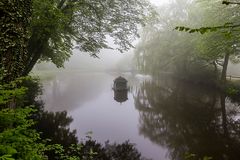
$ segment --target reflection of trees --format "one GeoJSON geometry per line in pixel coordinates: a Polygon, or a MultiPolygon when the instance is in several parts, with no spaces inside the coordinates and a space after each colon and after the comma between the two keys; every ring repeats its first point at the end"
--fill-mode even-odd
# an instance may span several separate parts
{"type": "Polygon", "coordinates": [[[45,107],[49,110],[54,111],[61,111],[65,110],[70,111],[77,107],[81,106],[85,103],[94,99],[101,94],[102,91],[104,87],[104,85],[109,85],[108,82],[111,79],[104,74],[81,73],[69,72],[64,73],[64,75],[58,74],[55,78],[48,81],[44,83],[44,93],[42,97],[45,103],[45,107]]]}
{"type": "Polygon", "coordinates": [[[169,152],[172,159],[183,159],[185,153],[196,153],[199,157],[208,156],[212,156],[215,160],[228,159],[239,159],[240,155],[240,122],[236,120],[236,110],[230,110],[227,105],[225,109],[225,96],[219,96],[219,94],[211,89],[203,88],[199,86],[191,86],[183,83],[177,82],[171,84],[145,82],[135,94],[135,105],[140,113],[140,133],[149,138],[153,142],[160,145],[165,146],[169,149],[169,152]]]}
{"type": "Polygon", "coordinates": [[[56,144],[60,144],[66,147],[68,147],[72,144],[77,144],[78,141],[76,135],[76,130],[70,131],[69,127],[70,123],[74,120],[72,118],[67,116],[67,112],[66,111],[60,112],[53,112],[43,111],[45,112],[40,112],[39,115],[37,122],[36,129],[40,132],[42,133],[41,136],[43,139],[51,139],[51,142],[49,143],[56,144]]]}
{"type": "MultiPolygon", "coordinates": [[[[40,131],[41,139],[48,140],[47,144],[60,144],[62,145],[64,149],[69,150],[69,147],[74,144],[76,145],[78,142],[76,135],[76,130],[70,131],[69,125],[73,120],[72,118],[67,116],[67,112],[66,111],[60,112],[53,112],[43,111],[41,107],[40,107],[38,112],[35,116],[36,123],[35,128],[39,133],[40,131]]],[[[49,150],[44,153],[48,156],[48,159],[60,159],[58,154],[53,150],[49,150]]]]}
{"type": "MultiPolygon", "coordinates": [[[[44,139],[52,139],[48,144],[61,144],[64,148],[63,154],[67,157],[78,157],[79,159],[86,160],[92,159],[97,160],[110,160],[114,159],[119,160],[142,160],[144,159],[135,147],[134,145],[127,141],[121,144],[111,144],[108,142],[106,142],[105,146],[91,139],[91,138],[84,142],[78,143],[76,135],[76,131],[71,131],[68,127],[73,120],[71,117],[67,117],[67,111],[61,112],[54,112],[40,111],[37,116],[37,122],[36,129],[43,134],[40,135],[44,139]],[[91,150],[92,151],[97,154],[90,155],[91,150]],[[81,146],[79,149],[79,145],[81,146]]],[[[53,149],[45,152],[49,159],[54,160],[61,160],[61,152],[60,154],[53,149]]]]}

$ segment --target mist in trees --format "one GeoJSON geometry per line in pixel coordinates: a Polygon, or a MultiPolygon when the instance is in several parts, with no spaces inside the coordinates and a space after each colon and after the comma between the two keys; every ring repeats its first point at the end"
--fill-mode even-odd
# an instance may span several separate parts
{"type": "MultiPolygon", "coordinates": [[[[63,63],[69,58],[74,47],[89,54],[95,58],[101,49],[113,49],[113,46],[109,46],[106,40],[107,36],[111,37],[116,45],[115,49],[121,52],[126,51],[133,47],[131,43],[138,35],[138,26],[144,24],[144,20],[148,12],[149,3],[143,0],[123,1],[99,1],[85,0],[81,1],[73,0],[46,0],[42,1],[36,0],[4,0],[0,2],[0,59],[0,117],[1,121],[0,126],[0,159],[34,159],[38,160],[47,159],[46,151],[52,151],[58,154],[56,159],[92,159],[95,154],[90,146],[83,150],[81,146],[88,146],[84,144],[72,144],[71,153],[67,152],[64,147],[58,144],[49,145],[48,139],[42,139],[40,131],[33,128],[35,123],[33,118],[40,105],[35,100],[39,94],[39,90],[34,79],[27,77],[37,62],[42,61],[51,61],[58,67],[63,67],[63,63]]],[[[69,139],[67,144],[76,142],[75,132],[66,128],[72,120],[68,117],[66,112],[51,113],[47,112],[43,112],[39,117],[40,128],[44,130],[40,122],[49,120],[49,116],[52,121],[48,123],[54,129],[53,134],[58,134],[57,139],[51,138],[60,143],[61,139],[69,139]],[[59,123],[54,123],[60,119],[59,123]]],[[[141,159],[141,154],[135,149],[133,144],[127,142],[120,145],[109,145],[111,149],[108,153],[109,159],[121,157],[125,159],[129,157],[136,159],[141,159]],[[117,148],[122,151],[119,153],[112,148],[117,148]]],[[[91,141],[99,150],[104,150],[101,144],[91,141]]]]}
{"type": "Polygon", "coordinates": [[[130,89],[129,97],[132,107],[131,114],[139,115],[139,127],[139,134],[149,139],[153,143],[167,148],[170,159],[186,159],[186,154],[190,154],[190,158],[197,159],[209,157],[220,160],[230,159],[234,160],[239,158],[240,139],[239,104],[240,88],[239,81],[228,81],[228,75],[239,74],[239,67],[234,72],[229,71],[233,65],[240,63],[239,22],[239,11],[240,3],[231,1],[213,0],[179,0],[161,1],[161,5],[155,6],[150,3],[160,4],[160,1],[134,0],[1,0],[0,5],[0,159],[8,160],[19,159],[83,159],[110,160],[115,159],[136,160],[145,159],[129,140],[121,144],[110,143],[100,144],[89,136],[86,141],[80,142],[76,134],[76,130],[71,130],[69,126],[73,120],[64,109],[74,110],[76,106],[81,111],[80,105],[93,100],[101,94],[107,95],[112,91],[110,81],[104,87],[101,82],[107,80],[100,76],[105,76],[107,71],[110,78],[118,74],[127,75],[131,86],[127,86],[125,93],[130,89]],[[28,76],[33,69],[38,70],[52,71],[65,66],[68,72],[59,74],[60,78],[47,79],[46,72],[41,72],[49,84],[51,93],[46,102],[55,102],[54,110],[63,109],[55,113],[43,109],[44,103],[37,100],[42,92],[39,80],[28,76]],[[70,96],[69,102],[63,97],[70,96]],[[150,77],[148,81],[144,81],[144,77],[150,77]],[[102,75],[94,74],[105,71],[102,75]],[[83,73],[88,76],[83,77],[83,73]]]}
{"type": "Polygon", "coordinates": [[[234,23],[238,23],[238,5],[223,5],[219,0],[209,1],[202,0],[198,1],[173,0],[168,5],[157,7],[156,9],[158,15],[149,19],[147,26],[143,28],[141,36],[142,37],[135,51],[135,59],[139,69],[140,70],[145,73],[151,73],[151,75],[156,76],[162,72],[171,72],[174,74],[180,74],[184,78],[190,79],[189,76],[209,72],[215,75],[215,79],[221,81],[223,85],[226,81],[228,63],[238,63],[239,59],[239,45],[238,41],[239,37],[238,27],[229,27],[234,23]],[[224,22],[225,26],[223,29],[218,29],[211,27],[200,28],[202,26],[216,26],[223,25],[224,22]],[[180,27],[182,26],[188,26],[186,27],[180,27]],[[201,29],[194,29],[195,28],[199,28],[201,29]],[[188,33],[182,31],[187,31],[188,33]]]}

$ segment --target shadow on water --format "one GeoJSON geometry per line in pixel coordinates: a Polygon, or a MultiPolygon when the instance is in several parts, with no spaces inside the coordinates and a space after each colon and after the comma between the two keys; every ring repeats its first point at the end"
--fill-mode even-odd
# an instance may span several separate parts
{"type": "Polygon", "coordinates": [[[143,82],[140,87],[133,92],[136,109],[140,112],[139,129],[139,133],[148,138],[154,143],[168,148],[168,154],[170,159],[185,159],[186,153],[196,154],[196,159],[206,156],[212,157],[215,160],[238,160],[240,156],[240,125],[239,102],[234,103],[223,93],[221,93],[216,90],[197,85],[193,85],[167,78],[161,78],[158,82],[148,81],[143,82]]]}

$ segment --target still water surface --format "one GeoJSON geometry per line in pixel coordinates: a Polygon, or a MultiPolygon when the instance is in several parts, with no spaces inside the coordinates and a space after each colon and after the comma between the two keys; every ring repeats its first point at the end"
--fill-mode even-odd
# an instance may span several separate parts
{"type": "Polygon", "coordinates": [[[143,156],[155,160],[184,159],[185,153],[194,153],[200,156],[211,156],[220,159],[237,159],[240,155],[240,136],[239,105],[212,89],[182,83],[166,78],[161,78],[157,82],[153,82],[150,77],[141,75],[121,74],[93,73],[79,72],[65,72],[57,74],[48,80],[43,80],[43,85],[44,91],[42,97],[45,103],[46,110],[55,112],[58,111],[67,111],[68,115],[72,117],[73,121],[70,125],[71,130],[77,129],[78,140],[84,139],[89,131],[93,133],[92,138],[102,143],[106,141],[121,143],[127,140],[134,143],[143,156]],[[120,103],[114,100],[113,80],[121,75],[125,77],[128,81],[128,85],[130,88],[127,101],[120,103]]]}

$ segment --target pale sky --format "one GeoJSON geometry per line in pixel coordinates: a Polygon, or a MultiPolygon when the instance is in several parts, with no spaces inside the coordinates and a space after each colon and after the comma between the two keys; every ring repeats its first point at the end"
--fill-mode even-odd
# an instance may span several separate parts
{"type": "Polygon", "coordinates": [[[148,0],[155,5],[159,6],[160,5],[168,3],[170,0],[148,0]]]}

